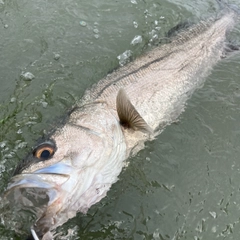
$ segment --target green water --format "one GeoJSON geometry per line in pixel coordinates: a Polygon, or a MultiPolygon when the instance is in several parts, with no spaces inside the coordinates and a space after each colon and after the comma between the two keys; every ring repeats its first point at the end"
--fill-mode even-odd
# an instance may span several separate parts
{"type": "MultiPolygon", "coordinates": [[[[44,131],[52,128],[60,117],[82,96],[85,90],[119,65],[118,56],[127,50],[131,50],[133,58],[139,55],[147,48],[163,39],[168,31],[178,23],[187,20],[194,20],[216,15],[217,3],[213,0],[200,1],[124,0],[120,1],[102,0],[77,1],[69,0],[64,1],[38,0],[32,1],[0,0],[0,73],[0,162],[0,189],[4,189],[16,164],[24,157],[44,131]],[[32,73],[36,78],[27,80],[21,75],[27,72],[32,73]],[[142,41],[135,44],[130,44],[135,36],[141,36],[142,41]]],[[[240,92],[239,69],[240,53],[224,60],[215,67],[202,88],[196,91],[187,104],[185,112],[179,117],[179,121],[167,127],[155,141],[147,143],[145,149],[129,161],[129,166],[121,174],[117,183],[113,185],[106,198],[91,208],[87,215],[79,214],[57,230],[64,235],[72,231],[72,239],[149,239],[164,240],[239,239],[240,231],[240,120],[240,92]]],[[[22,239],[22,236],[17,236],[2,223],[0,227],[0,239],[22,239]]],[[[240,32],[236,31],[231,35],[235,42],[240,42],[240,32]]],[[[232,2],[240,5],[239,1],[232,2]]]]}

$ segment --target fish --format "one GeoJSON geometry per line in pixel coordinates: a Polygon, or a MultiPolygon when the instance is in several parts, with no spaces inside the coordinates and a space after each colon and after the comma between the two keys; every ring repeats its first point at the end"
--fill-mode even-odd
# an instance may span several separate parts
{"type": "Polygon", "coordinates": [[[78,212],[87,213],[88,209],[105,197],[112,185],[117,182],[119,175],[126,164],[126,160],[137,154],[144,146],[145,142],[154,140],[163,130],[166,126],[174,122],[185,109],[186,102],[195,90],[202,85],[205,79],[212,69],[223,57],[228,48],[226,38],[227,34],[233,29],[239,17],[239,12],[234,8],[225,6],[217,17],[202,21],[181,31],[167,42],[153,48],[131,62],[113,71],[86,91],[76,105],[67,115],[63,122],[36,145],[26,158],[18,164],[4,194],[4,198],[11,203],[15,209],[15,213],[23,209],[33,212],[35,216],[31,226],[31,231],[33,239],[49,240],[54,238],[56,228],[75,216],[78,212]]]}

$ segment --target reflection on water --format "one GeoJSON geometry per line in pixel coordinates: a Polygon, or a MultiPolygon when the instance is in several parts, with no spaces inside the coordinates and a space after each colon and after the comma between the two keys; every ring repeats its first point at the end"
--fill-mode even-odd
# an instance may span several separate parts
{"type": "MultiPolygon", "coordinates": [[[[149,47],[164,39],[166,32],[181,21],[212,15],[218,7],[216,1],[161,1],[157,0],[145,1],[84,1],[78,2],[69,0],[56,3],[52,1],[0,1],[1,53],[0,136],[1,161],[0,170],[0,184],[1,192],[5,188],[15,166],[26,154],[36,140],[57,123],[56,119],[60,116],[80,98],[85,90],[119,65],[117,57],[127,51],[132,52],[133,58],[149,47]],[[27,80],[21,77],[22,73],[31,72],[36,78],[27,80]]],[[[87,215],[80,214],[57,230],[61,233],[57,238],[80,239],[202,239],[238,239],[240,198],[239,186],[240,156],[240,133],[239,128],[240,108],[239,57],[236,55],[221,62],[215,69],[202,88],[195,93],[177,122],[168,127],[155,141],[147,143],[145,149],[129,161],[128,167],[123,171],[118,182],[114,184],[107,197],[90,209],[87,215]]],[[[5,213],[12,210],[6,207],[1,214],[0,239],[23,239],[12,231],[13,222],[3,222],[5,213]]],[[[21,214],[14,216],[25,221],[21,222],[27,228],[33,214],[25,214],[23,209],[21,214]]],[[[239,41],[239,31],[233,34],[233,40],[239,41]]]]}

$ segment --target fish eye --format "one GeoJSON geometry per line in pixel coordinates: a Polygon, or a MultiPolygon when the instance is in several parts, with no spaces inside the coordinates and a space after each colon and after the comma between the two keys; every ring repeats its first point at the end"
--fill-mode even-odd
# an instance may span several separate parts
{"type": "Polygon", "coordinates": [[[33,156],[41,160],[47,160],[53,156],[55,152],[56,148],[54,144],[51,142],[45,142],[41,144],[36,147],[33,151],[33,156]]]}

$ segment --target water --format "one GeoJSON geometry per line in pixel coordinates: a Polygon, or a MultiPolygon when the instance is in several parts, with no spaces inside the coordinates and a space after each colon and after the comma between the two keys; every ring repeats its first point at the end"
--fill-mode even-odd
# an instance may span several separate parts
{"type": "MultiPolygon", "coordinates": [[[[0,29],[1,33],[0,46],[1,51],[0,126],[0,145],[1,151],[0,178],[0,187],[2,192],[10,178],[11,171],[42,134],[56,124],[58,119],[80,98],[85,90],[119,65],[119,56],[128,50],[133,58],[141,54],[143,50],[155,44],[166,35],[168,31],[178,23],[187,19],[199,19],[214,15],[219,4],[212,0],[204,1],[154,0],[144,1],[136,0],[112,1],[108,0],[72,1],[20,1],[0,1],[0,29]],[[30,79],[25,79],[26,72],[35,77],[30,79]],[[142,40],[131,44],[135,38],[142,40]]],[[[240,163],[239,159],[240,151],[240,97],[239,68],[240,54],[224,60],[216,66],[202,88],[196,91],[188,102],[184,113],[180,116],[179,121],[167,127],[155,141],[147,143],[145,149],[129,161],[129,166],[121,174],[117,183],[113,185],[106,198],[91,208],[87,215],[79,214],[57,230],[73,239],[158,239],[162,240],[193,239],[239,239],[240,227],[239,213],[240,207],[240,163]]],[[[0,225],[0,239],[23,239],[5,226],[0,225]]],[[[238,43],[240,35],[237,30],[231,37],[238,43]]],[[[232,3],[240,5],[239,0],[232,3]]]]}

